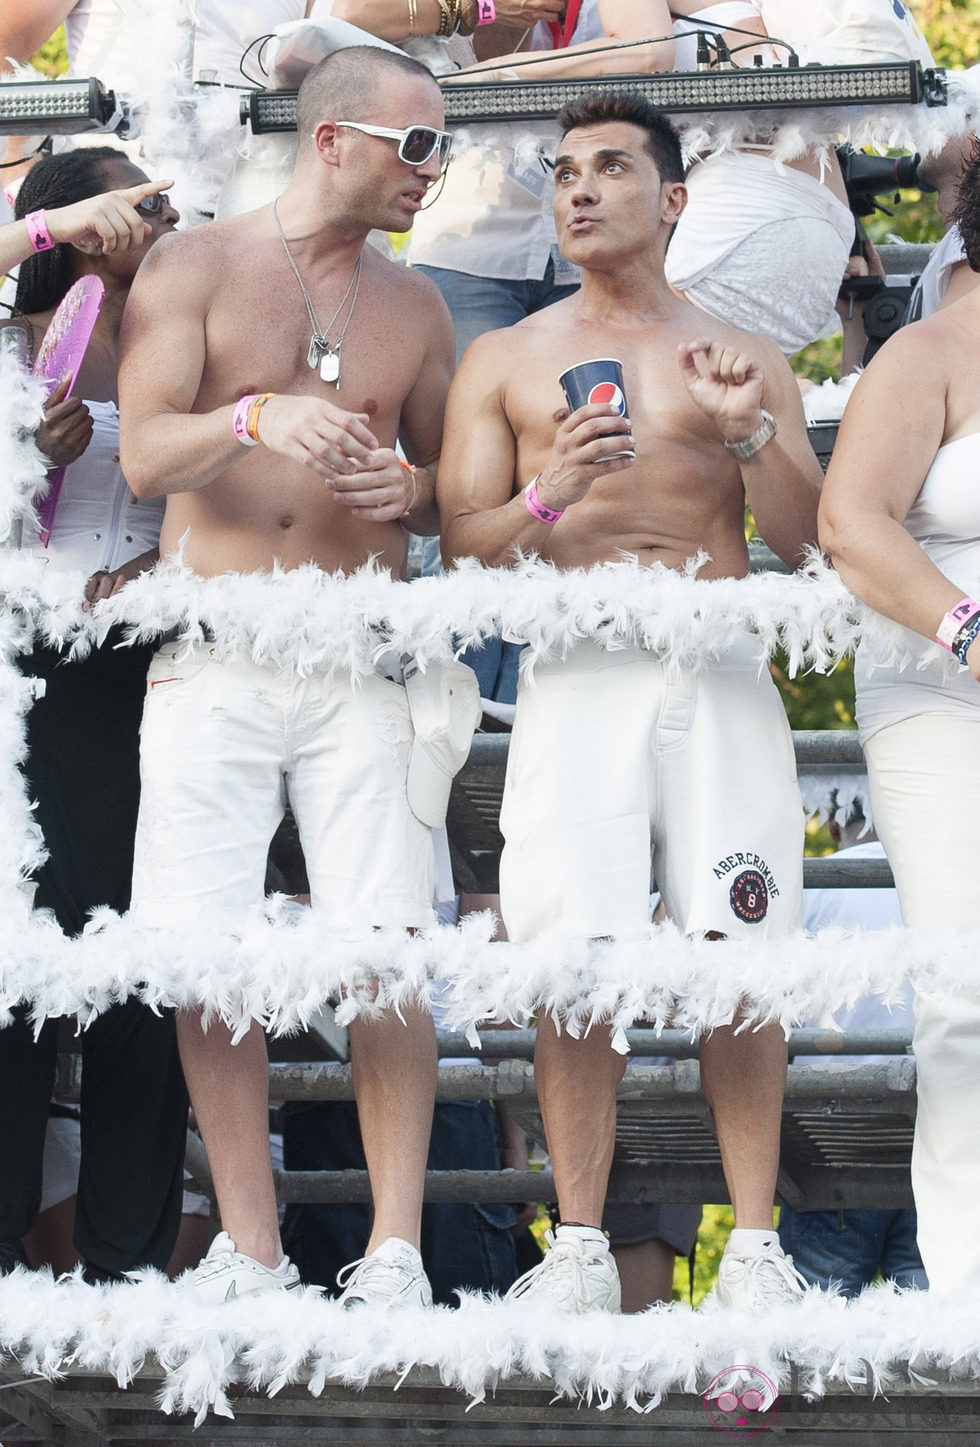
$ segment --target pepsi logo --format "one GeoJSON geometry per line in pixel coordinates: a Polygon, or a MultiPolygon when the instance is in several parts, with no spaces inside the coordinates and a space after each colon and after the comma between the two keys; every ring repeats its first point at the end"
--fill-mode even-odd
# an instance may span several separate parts
{"type": "Polygon", "coordinates": [[[622,389],[613,382],[605,381],[593,386],[588,395],[588,404],[595,404],[610,405],[616,408],[618,415],[624,416],[626,412],[626,400],[622,389]]]}

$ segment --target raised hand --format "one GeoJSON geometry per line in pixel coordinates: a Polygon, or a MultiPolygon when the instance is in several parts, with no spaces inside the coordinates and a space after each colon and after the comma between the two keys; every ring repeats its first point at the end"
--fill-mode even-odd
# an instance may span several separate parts
{"type": "Polygon", "coordinates": [[[137,209],[138,203],[151,195],[164,192],[174,184],[171,180],[163,180],[103,193],[67,206],[45,211],[45,218],[48,231],[53,241],[71,243],[88,254],[108,254],[140,247],[150,234],[151,228],[137,209]]]}
{"type": "Polygon", "coordinates": [[[678,349],[678,363],[690,396],[702,411],[715,422],[722,437],[731,441],[739,441],[750,435],[759,425],[765,379],[762,369],[751,357],[735,348],[711,341],[699,340],[681,344],[678,349]]]}

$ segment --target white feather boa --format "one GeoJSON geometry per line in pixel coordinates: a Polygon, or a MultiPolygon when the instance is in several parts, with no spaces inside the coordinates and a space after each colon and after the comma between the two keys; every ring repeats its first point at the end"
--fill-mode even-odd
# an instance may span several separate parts
{"type": "Polygon", "coordinates": [[[525,558],[514,568],[486,568],[469,559],[453,572],[404,584],[369,563],[350,575],[328,574],[312,565],[290,570],[200,578],[175,560],[138,579],[90,615],[81,611],[82,575],[54,572],[33,558],[0,554],[0,592],[12,610],[30,620],[38,637],[85,651],[115,624],[122,624],[131,638],[144,639],[175,630],[190,646],[206,637],[219,656],[294,667],[302,674],[318,671],[369,674],[383,653],[414,653],[422,666],[501,633],[527,643],[531,662],[565,656],[581,639],[595,638],[610,647],[639,646],[690,669],[708,663],[750,632],[756,637],[760,667],[780,649],[786,650],[792,674],[807,668],[825,671],[854,646],[861,609],[833,572],[815,556],[804,572],[790,576],[764,573],[741,579],[704,580],[696,577],[705,555],[692,559],[684,572],[627,559],[586,569],[561,570],[536,558],[525,558]]]}
{"type": "Polygon", "coordinates": [[[277,911],[272,900],[270,917],[245,919],[234,936],[198,925],[181,930],[148,930],[101,910],[79,938],[68,940],[45,914],[5,916],[0,941],[0,1025],[18,1001],[31,1001],[35,1018],[75,1013],[83,1027],[117,1000],[135,995],[152,1006],[202,1007],[207,1018],[220,1017],[240,1038],[254,1018],[276,1035],[301,1030],[328,1000],[342,999],[337,1022],[430,1001],[433,980],[441,981],[440,1006],[445,1027],[474,1034],[478,1022],[508,1019],[523,1026],[536,1010],[550,1012],[576,1037],[601,1022],[611,1026],[615,1048],[626,1050],[625,1031],[638,1022],[702,1032],[737,1018],[779,1022],[785,1030],[829,1012],[849,1009],[863,996],[876,993],[887,1004],[899,1000],[906,977],[921,992],[980,993],[980,932],[891,930],[848,933],[839,929],[764,941],[708,941],[686,937],[670,925],[651,926],[641,937],[592,943],[555,934],[524,944],[490,942],[492,916],[471,916],[458,927],[442,926],[410,937],[398,931],[326,932],[313,912],[277,911]]]}
{"type": "Polygon", "coordinates": [[[703,1394],[714,1375],[737,1363],[750,1363],[784,1391],[804,1392],[817,1402],[828,1395],[845,1408],[896,1387],[931,1387],[935,1380],[974,1384],[980,1372],[975,1300],[968,1294],[943,1298],[885,1287],[870,1288],[852,1302],[811,1290],[802,1301],[755,1316],[722,1309],[711,1299],[697,1312],[679,1304],[651,1309],[638,1316],[580,1316],[468,1296],[458,1308],[347,1311],[313,1291],[265,1294],[205,1308],[152,1272],[132,1284],[92,1288],[75,1279],[54,1283],[49,1274],[18,1271],[0,1281],[0,1352],[23,1373],[53,1380],[77,1368],[128,1386],[144,1365],[163,1367],[159,1406],[167,1413],[193,1412],[198,1426],[211,1414],[231,1418],[230,1388],[273,1396],[289,1384],[303,1384],[314,1399],[328,1384],[359,1390],[383,1375],[402,1382],[415,1367],[435,1372],[443,1385],[478,1403],[509,1382],[549,1386],[559,1398],[600,1408],[620,1405],[652,1414],[670,1394],[703,1394]]]}

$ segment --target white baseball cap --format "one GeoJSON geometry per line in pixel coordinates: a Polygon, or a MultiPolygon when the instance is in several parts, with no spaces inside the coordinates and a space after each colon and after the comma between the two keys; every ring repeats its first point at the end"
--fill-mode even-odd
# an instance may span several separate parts
{"type": "Polygon", "coordinates": [[[414,733],[406,786],[410,807],[418,819],[429,827],[440,828],[445,822],[452,782],[469,755],[473,735],[482,714],[479,687],[474,670],[456,660],[434,660],[421,667],[412,655],[402,657],[403,674],[414,733]]]}

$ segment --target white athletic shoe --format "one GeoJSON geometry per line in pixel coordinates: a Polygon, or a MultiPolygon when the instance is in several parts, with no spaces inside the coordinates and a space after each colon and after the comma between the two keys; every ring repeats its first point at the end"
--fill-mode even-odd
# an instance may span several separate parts
{"type": "Polygon", "coordinates": [[[807,1286],[806,1281],[793,1265],[791,1257],[784,1254],[776,1239],[755,1254],[732,1249],[730,1241],[726,1247],[718,1270],[717,1293],[720,1302],[727,1307],[759,1312],[775,1306],[793,1303],[801,1298],[807,1286]]]}
{"type": "Polygon", "coordinates": [[[289,1291],[301,1287],[299,1271],[286,1256],[276,1269],[266,1267],[256,1260],[237,1251],[234,1243],[226,1232],[219,1232],[205,1256],[195,1269],[183,1273],[176,1284],[180,1290],[190,1293],[203,1304],[222,1303],[255,1293],[277,1290],[289,1291]]]}
{"type": "Polygon", "coordinates": [[[540,1263],[521,1276],[507,1292],[504,1299],[526,1305],[550,1305],[569,1313],[580,1314],[592,1311],[620,1312],[621,1306],[621,1287],[615,1259],[603,1235],[597,1231],[586,1237],[576,1228],[559,1225],[554,1232],[545,1232],[549,1246],[540,1263]]]}
{"type": "Polygon", "coordinates": [[[433,1303],[431,1287],[424,1270],[421,1255],[409,1242],[390,1236],[374,1252],[347,1265],[337,1274],[337,1285],[343,1288],[339,1301],[346,1310],[366,1305],[392,1307],[409,1306],[431,1307],[433,1303]]]}

